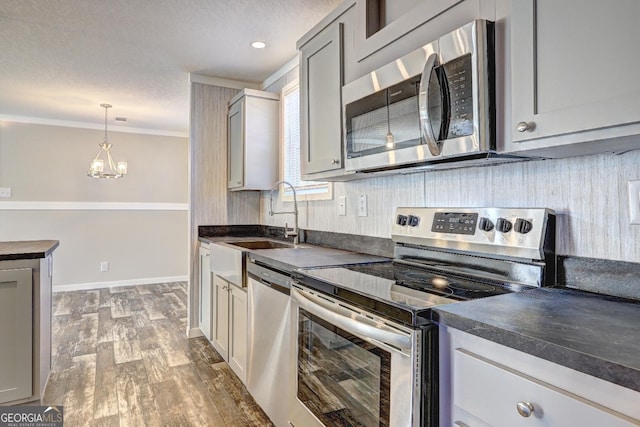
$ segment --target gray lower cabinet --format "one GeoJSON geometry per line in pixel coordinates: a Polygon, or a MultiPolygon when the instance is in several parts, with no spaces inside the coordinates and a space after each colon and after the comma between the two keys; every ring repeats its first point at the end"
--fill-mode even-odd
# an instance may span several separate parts
{"type": "Polygon", "coordinates": [[[0,403],[4,403],[31,397],[32,393],[32,268],[27,268],[0,270],[0,403]]]}
{"type": "Polygon", "coordinates": [[[4,261],[0,261],[0,405],[8,405],[19,404],[40,399],[44,393],[51,367],[52,266],[52,254],[44,258],[4,261]]]}
{"type": "Polygon", "coordinates": [[[247,336],[247,290],[234,285],[213,273],[212,290],[213,295],[212,304],[212,318],[211,341],[213,346],[228,364],[241,381],[246,384],[247,336]]]}
{"type": "Polygon", "coordinates": [[[210,267],[210,253],[209,249],[206,245],[202,245],[199,249],[199,268],[200,298],[199,321],[199,327],[204,336],[211,341],[211,326],[212,322],[211,315],[212,291],[211,288],[212,285],[211,280],[212,273],[210,267]]]}
{"type": "Polygon", "coordinates": [[[496,343],[458,330],[440,325],[440,425],[468,426],[550,427],[554,426],[609,427],[638,426],[638,404],[640,393],[496,343]]]}
{"type": "Polygon", "coordinates": [[[517,150],[540,149],[539,154],[556,157],[622,150],[628,148],[637,148],[637,138],[630,138],[640,132],[640,102],[640,81],[637,77],[637,68],[640,63],[640,27],[636,24],[640,13],[640,3],[635,0],[621,0],[614,3],[598,0],[586,2],[579,0],[528,0],[512,2],[511,47],[512,85],[512,114],[511,131],[517,150]]]}

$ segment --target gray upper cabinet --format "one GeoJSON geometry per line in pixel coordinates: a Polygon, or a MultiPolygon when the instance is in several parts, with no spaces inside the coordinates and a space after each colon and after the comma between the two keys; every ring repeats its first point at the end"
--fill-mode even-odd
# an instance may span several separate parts
{"type": "Polygon", "coordinates": [[[640,13],[640,3],[636,0],[620,0],[613,3],[600,0],[589,1],[573,0],[524,0],[512,2],[511,49],[512,77],[512,117],[511,130],[515,150],[532,150],[536,154],[552,157],[560,157],[637,148],[637,136],[640,132],[640,81],[637,77],[637,69],[640,64],[640,27],[636,24],[640,13]]]}
{"type": "Polygon", "coordinates": [[[328,180],[335,181],[350,179],[354,173],[345,174],[344,169],[343,131],[342,114],[342,101],[341,94],[345,73],[352,72],[344,58],[352,55],[353,45],[355,2],[349,1],[343,3],[297,42],[297,47],[300,51],[301,155],[301,172],[304,180],[328,180]]]}
{"type": "Polygon", "coordinates": [[[248,89],[244,89],[229,102],[228,119],[228,187],[231,191],[244,190],[268,190],[277,181],[278,173],[278,158],[279,96],[272,93],[248,89]]]}
{"type": "Polygon", "coordinates": [[[244,100],[240,100],[229,107],[228,116],[228,188],[232,189],[241,188],[244,182],[244,131],[243,120],[244,100]]]}
{"type": "Polygon", "coordinates": [[[336,22],[315,37],[301,48],[301,128],[302,132],[301,151],[302,160],[301,164],[302,174],[306,179],[314,174],[343,168],[342,130],[341,107],[341,89],[343,81],[342,66],[342,23],[336,22]]]}

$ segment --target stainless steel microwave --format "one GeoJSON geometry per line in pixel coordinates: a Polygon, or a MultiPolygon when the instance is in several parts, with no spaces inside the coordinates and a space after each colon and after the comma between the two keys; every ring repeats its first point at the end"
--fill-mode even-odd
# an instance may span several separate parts
{"type": "Polygon", "coordinates": [[[495,156],[495,94],[494,33],[492,21],[476,20],[344,86],[342,90],[344,119],[345,167],[347,171],[372,172],[396,168],[473,160],[495,156]]]}

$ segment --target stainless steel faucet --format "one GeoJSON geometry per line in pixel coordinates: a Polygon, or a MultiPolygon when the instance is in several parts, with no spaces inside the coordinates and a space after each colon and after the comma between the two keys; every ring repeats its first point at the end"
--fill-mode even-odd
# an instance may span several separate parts
{"type": "Polygon", "coordinates": [[[276,182],[273,186],[270,191],[269,214],[271,216],[278,214],[293,214],[295,218],[294,229],[289,229],[287,223],[285,223],[285,238],[294,237],[293,245],[298,245],[299,243],[298,211],[297,198],[295,189],[293,185],[287,181],[281,180],[276,182]],[[284,184],[288,185],[291,189],[293,193],[294,209],[293,211],[273,211],[273,194],[280,184],[284,184]]]}

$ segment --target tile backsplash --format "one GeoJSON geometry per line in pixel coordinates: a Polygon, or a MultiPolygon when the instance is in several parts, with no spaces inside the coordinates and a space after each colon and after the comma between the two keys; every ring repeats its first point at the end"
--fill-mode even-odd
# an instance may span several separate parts
{"type": "MultiPolygon", "coordinates": [[[[587,156],[564,159],[540,160],[501,165],[378,177],[343,183],[334,183],[334,200],[300,202],[300,228],[389,238],[392,219],[396,207],[403,206],[455,207],[459,206],[546,207],[555,210],[558,220],[558,254],[635,262],[640,262],[640,225],[630,225],[627,186],[627,181],[640,179],[640,151],[636,150],[617,155],[611,154],[587,156]],[[357,201],[360,194],[368,195],[368,217],[357,217],[357,201]],[[338,196],[347,196],[347,216],[339,216],[337,202],[338,196]]],[[[289,219],[282,216],[272,217],[268,215],[268,192],[261,194],[261,211],[260,220],[262,224],[280,226],[289,219]]]]}

